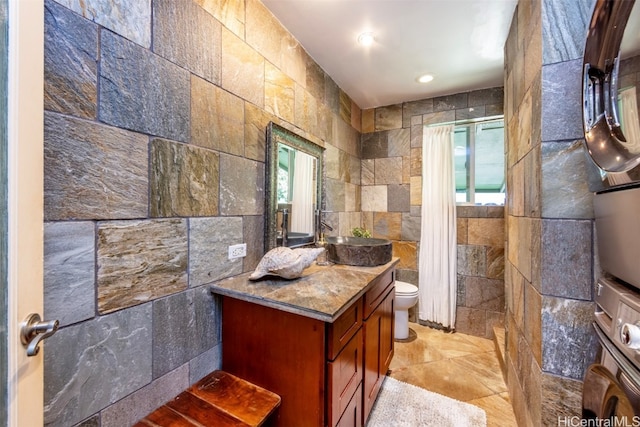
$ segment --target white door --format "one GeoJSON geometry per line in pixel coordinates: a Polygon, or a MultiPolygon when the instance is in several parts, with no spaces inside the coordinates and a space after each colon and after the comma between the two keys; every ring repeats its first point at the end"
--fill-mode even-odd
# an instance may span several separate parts
{"type": "Polygon", "coordinates": [[[8,251],[7,255],[8,319],[8,372],[7,387],[8,401],[7,410],[8,426],[43,426],[43,351],[32,357],[27,356],[25,348],[20,342],[19,325],[31,313],[43,314],[43,117],[44,7],[43,0],[8,0],[8,97],[7,110],[8,148],[7,167],[8,251]]]}

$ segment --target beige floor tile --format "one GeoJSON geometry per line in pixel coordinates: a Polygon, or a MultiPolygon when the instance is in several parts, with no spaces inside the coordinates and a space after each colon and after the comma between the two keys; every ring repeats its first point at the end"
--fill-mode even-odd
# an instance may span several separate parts
{"type": "Polygon", "coordinates": [[[517,426],[507,390],[502,374],[494,342],[483,338],[457,333],[452,334],[422,326],[414,323],[410,323],[411,334],[409,342],[395,342],[395,354],[390,367],[390,376],[397,379],[455,399],[473,404],[484,409],[487,415],[487,427],[506,427],[517,426]]]}
{"type": "Polygon", "coordinates": [[[485,410],[487,417],[487,427],[517,427],[517,423],[509,398],[508,393],[503,393],[472,400],[467,402],[485,410]]]}
{"type": "Polygon", "coordinates": [[[473,377],[476,378],[495,393],[500,393],[507,392],[507,388],[503,376],[499,363],[496,356],[495,351],[492,351],[453,359],[453,362],[461,367],[462,371],[473,372],[473,377]]]}
{"type": "Polygon", "coordinates": [[[492,395],[494,392],[482,383],[475,373],[462,368],[450,359],[443,360],[405,367],[397,370],[392,370],[390,376],[394,378],[461,401],[466,401],[492,395]]]}

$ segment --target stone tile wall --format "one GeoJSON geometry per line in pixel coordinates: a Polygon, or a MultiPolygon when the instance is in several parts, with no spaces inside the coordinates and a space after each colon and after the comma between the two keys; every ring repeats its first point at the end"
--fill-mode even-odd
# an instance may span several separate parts
{"type": "MultiPolygon", "coordinates": [[[[418,257],[420,237],[422,173],[422,130],[424,125],[503,114],[503,88],[498,87],[371,109],[362,111],[362,150],[361,173],[362,223],[374,236],[392,240],[394,255],[400,258],[398,279],[418,285],[418,257]]],[[[504,263],[504,235],[503,208],[474,207],[458,208],[458,306],[456,327],[459,331],[485,337],[492,337],[492,325],[503,323],[504,303],[503,267],[504,263]]],[[[410,320],[417,321],[417,306],[410,310],[410,320]]]]}
{"type": "Polygon", "coordinates": [[[595,260],[592,203],[587,181],[588,170],[591,166],[582,146],[581,107],[582,54],[593,1],[558,2],[553,0],[526,0],[518,3],[506,45],[505,118],[508,128],[507,161],[506,252],[505,279],[507,303],[506,324],[506,360],[508,388],[519,426],[556,426],[560,417],[580,416],[583,372],[594,359],[596,343],[591,324],[594,307],[592,301],[594,277],[598,274],[595,260]]]}
{"type": "Polygon", "coordinates": [[[127,2],[123,0],[45,0],[45,317],[60,319],[61,328],[45,345],[45,418],[47,426],[127,426],[221,365],[220,301],[209,294],[207,283],[254,269],[263,253],[265,154],[265,130],[269,120],[292,129],[326,148],[327,221],[340,231],[360,224],[360,109],[310,57],[258,0],[209,1],[201,0],[161,0],[127,2]],[[227,246],[247,242],[247,258],[227,261],[227,246]]]}

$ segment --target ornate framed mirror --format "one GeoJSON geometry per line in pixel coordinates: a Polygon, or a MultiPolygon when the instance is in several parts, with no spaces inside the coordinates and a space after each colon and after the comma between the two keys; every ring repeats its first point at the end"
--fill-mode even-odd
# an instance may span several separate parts
{"type": "Polygon", "coordinates": [[[318,232],[318,213],[322,205],[322,161],[324,148],[293,132],[270,121],[266,133],[266,163],[265,252],[277,246],[297,247],[315,243],[318,232]]]}

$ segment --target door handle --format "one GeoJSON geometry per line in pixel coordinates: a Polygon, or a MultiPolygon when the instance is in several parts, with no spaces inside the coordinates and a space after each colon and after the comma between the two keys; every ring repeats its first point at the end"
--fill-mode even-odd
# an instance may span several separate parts
{"type": "Polygon", "coordinates": [[[27,356],[34,356],[38,354],[39,350],[39,345],[42,340],[54,334],[60,325],[58,320],[43,322],[39,314],[35,313],[30,313],[20,325],[20,335],[22,344],[27,347],[27,356]]]}

